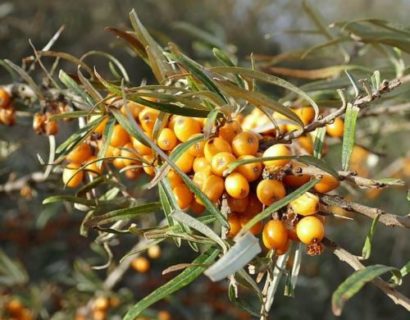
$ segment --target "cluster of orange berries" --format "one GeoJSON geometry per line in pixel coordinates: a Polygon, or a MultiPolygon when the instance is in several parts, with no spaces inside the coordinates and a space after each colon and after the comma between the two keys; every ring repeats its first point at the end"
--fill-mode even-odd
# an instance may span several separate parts
{"type": "Polygon", "coordinates": [[[121,301],[116,297],[99,296],[92,301],[91,310],[91,315],[87,316],[86,311],[78,310],[75,316],[74,320],[84,320],[88,319],[97,320],[106,320],[108,317],[108,313],[110,309],[118,307],[121,301]]]}
{"type": "Polygon", "coordinates": [[[4,88],[0,88],[0,124],[6,125],[8,126],[12,126],[15,124],[16,120],[16,111],[11,102],[11,97],[9,93],[4,88]]]}
{"type": "MultiPolygon", "coordinates": [[[[261,149],[261,140],[275,135],[275,129],[260,134],[252,130],[264,121],[261,112],[255,108],[248,116],[238,115],[215,125],[214,134],[208,139],[196,142],[175,161],[178,168],[191,177],[193,181],[212,202],[219,205],[225,197],[229,207],[228,221],[230,226],[228,237],[234,237],[249,220],[268,206],[286,196],[287,193],[309,181],[311,177],[307,175],[293,175],[285,174],[285,168],[289,169],[293,165],[302,165],[288,159],[258,161],[256,157],[288,157],[299,154],[310,154],[314,151],[310,135],[303,136],[291,144],[273,144],[265,150],[261,149]],[[238,160],[248,161],[231,172],[228,171],[230,164],[238,160]]],[[[119,106],[124,114],[128,109],[148,137],[154,140],[158,147],[169,154],[179,145],[202,134],[206,123],[206,119],[172,115],[154,138],[153,133],[155,124],[159,116],[159,111],[129,101],[126,106],[119,106]]],[[[115,168],[123,170],[128,178],[135,179],[143,172],[150,176],[155,176],[158,159],[153,149],[128,134],[120,124],[115,124],[105,156],[109,158],[115,168]]],[[[298,204],[292,203],[287,211],[294,212],[291,229],[296,226],[296,235],[287,237],[278,245],[273,238],[278,232],[274,230],[279,223],[285,225],[285,215],[275,222],[271,221],[265,225],[263,236],[266,247],[280,252],[285,251],[289,239],[298,239],[307,244],[318,242],[323,238],[323,220],[316,216],[319,199],[315,194],[306,193],[298,200],[298,204]],[[312,209],[299,209],[304,206],[312,206],[312,209]]],[[[63,181],[69,187],[77,187],[85,178],[81,167],[94,174],[101,174],[103,169],[101,162],[96,155],[101,146],[102,140],[82,142],[65,157],[68,163],[63,172],[63,181]]],[[[176,171],[170,170],[167,176],[179,207],[183,210],[199,214],[205,210],[202,201],[194,195],[176,171]]],[[[326,174],[314,188],[317,193],[326,193],[338,187],[340,181],[326,174]]],[[[314,120],[314,110],[309,106],[293,109],[305,125],[314,120]]],[[[339,137],[344,133],[338,119],[327,129],[330,136],[339,137]]],[[[102,120],[94,130],[97,137],[101,137],[109,117],[102,120]]],[[[262,231],[263,226],[260,222],[250,230],[256,235],[262,231]]],[[[280,130],[294,130],[296,125],[289,123],[280,130]]],[[[121,99],[110,98],[107,102],[115,106],[121,99]]]]}
{"type": "Polygon", "coordinates": [[[4,308],[9,318],[6,319],[19,320],[30,320],[34,319],[33,315],[29,309],[23,305],[21,301],[16,298],[10,299],[12,300],[7,301],[4,308]]]}
{"type": "Polygon", "coordinates": [[[149,259],[147,258],[153,259],[151,260],[158,259],[161,255],[161,248],[157,245],[151,245],[147,250],[147,254],[148,258],[144,256],[140,256],[133,259],[130,264],[131,268],[137,272],[141,273],[145,273],[149,271],[151,267],[151,264],[149,259]]]}

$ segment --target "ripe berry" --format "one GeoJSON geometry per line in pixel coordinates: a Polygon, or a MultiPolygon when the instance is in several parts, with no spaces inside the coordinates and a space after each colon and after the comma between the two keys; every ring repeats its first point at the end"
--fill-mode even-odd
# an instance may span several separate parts
{"type": "MultiPolygon", "coordinates": [[[[263,225],[261,221],[259,221],[250,228],[249,230],[252,234],[256,235],[260,233],[262,231],[263,225]]],[[[240,217],[240,220],[241,228],[245,226],[253,217],[246,214],[246,211],[244,215],[243,213],[240,217]]]]}
{"type": "Polygon", "coordinates": [[[185,142],[195,134],[197,134],[201,132],[201,126],[199,122],[194,119],[190,117],[186,117],[178,116],[175,121],[174,126],[174,131],[176,136],[180,141],[185,142]]]}
{"type": "Polygon", "coordinates": [[[157,139],[157,143],[159,147],[163,150],[168,151],[172,150],[177,144],[177,138],[175,135],[174,131],[168,128],[163,128],[165,129],[162,129],[157,139]]]}
{"type": "MultiPolygon", "coordinates": [[[[300,119],[303,123],[305,125],[311,123],[314,118],[315,114],[315,113],[314,109],[310,106],[307,106],[303,107],[292,110],[300,119]]],[[[300,126],[295,124],[287,124],[287,129],[289,132],[300,129],[300,126]]]]}
{"type": "Polygon", "coordinates": [[[235,212],[242,213],[246,211],[249,204],[249,197],[246,197],[241,199],[237,199],[230,197],[228,197],[228,205],[231,211],[231,212],[235,212]]]}
{"type": "Polygon", "coordinates": [[[195,200],[191,203],[190,211],[191,210],[194,214],[198,215],[202,214],[204,212],[205,208],[204,206],[200,204],[195,200]]]}
{"type": "Polygon", "coordinates": [[[254,155],[257,153],[259,146],[259,140],[257,134],[254,133],[250,131],[244,131],[235,136],[232,141],[232,147],[233,151],[236,156],[250,155],[254,155]]]}
{"type": "MultiPolygon", "coordinates": [[[[188,151],[192,156],[197,157],[202,157],[204,156],[204,152],[205,140],[202,139],[191,146],[188,150],[188,151]]],[[[198,136],[198,134],[194,134],[190,139],[194,138],[198,136]]]]}
{"type": "MultiPolygon", "coordinates": [[[[250,163],[244,164],[239,166],[236,170],[244,176],[250,182],[256,181],[261,175],[262,174],[263,166],[261,162],[252,162],[254,163],[250,163]]],[[[239,157],[238,160],[243,160],[256,158],[254,156],[250,155],[246,155],[239,157]]]]}
{"type": "Polygon", "coordinates": [[[335,189],[339,186],[340,182],[334,177],[330,175],[325,174],[321,179],[314,187],[315,190],[320,193],[326,193],[331,191],[335,189]]]}
{"type": "Polygon", "coordinates": [[[249,201],[248,205],[246,209],[246,214],[250,216],[253,216],[261,212],[263,208],[263,205],[259,200],[255,194],[251,193],[249,196],[249,201]]]}
{"type": "Polygon", "coordinates": [[[126,108],[125,106],[121,107],[121,111],[126,117],[127,115],[127,109],[128,109],[134,119],[138,119],[138,116],[140,112],[144,109],[144,106],[138,103],[132,101],[128,101],[126,105],[126,108]]]}
{"type": "Polygon", "coordinates": [[[150,263],[148,259],[144,257],[138,257],[131,261],[131,267],[136,271],[141,273],[145,273],[149,271],[150,267],[150,263]]]}
{"type": "Polygon", "coordinates": [[[130,143],[128,143],[121,148],[120,156],[123,157],[122,160],[124,164],[124,166],[129,166],[139,164],[139,158],[134,149],[132,144],[130,143]]]}
{"type": "Polygon", "coordinates": [[[111,146],[116,147],[121,147],[123,146],[130,141],[130,138],[127,132],[122,126],[118,124],[114,126],[111,137],[110,144],[111,146]]]}
{"type": "Polygon", "coordinates": [[[319,206],[319,200],[318,196],[309,192],[307,192],[290,202],[290,206],[296,214],[306,216],[315,214],[318,210],[319,206]]]}
{"type": "Polygon", "coordinates": [[[179,184],[173,188],[173,193],[176,199],[178,206],[183,210],[184,210],[188,209],[190,205],[194,198],[192,193],[188,187],[183,183],[179,184]]]}
{"type": "Polygon", "coordinates": [[[106,310],[108,309],[110,305],[109,300],[105,297],[99,297],[95,299],[93,305],[93,309],[100,310],[106,310]]]}
{"type": "Polygon", "coordinates": [[[125,171],[125,175],[127,179],[132,180],[136,180],[140,175],[142,171],[142,169],[140,168],[130,168],[126,170],[125,171]]]}
{"type": "Polygon", "coordinates": [[[184,173],[188,173],[192,170],[194,158],[188,151],[185,151],[184,153],[179,156],[179,157],[175,162],[175,163],[184,173]]]}
{"type": "Polygon", "coordinates": [[[8,109],[0,109],[0,123],[1,123],[7,126],[13,126],[16,122],[16,112],[14,108],[10,108],[8,109]]]}
{"type": "Polygon", "coordinates": [[[193,164],[193,171],[196,172],[200,171],[208,167],[210,168],[210,164],[206,159],[205,157],[198,157],[194,159],[193,164]]]}
{"type": "Polygon", "coordinates": [[[241,229],[240,217],[239,216],[237,213],[230,213],[228,217],[229,230],[227,236],[227,237],[232,238],[236,236],[241,229]]]}
{"type": "Polygon", "coordinates": [[[155,163],[154,165],[155,160],[155,156],[153,155],[145,155],[141,157],[146,161],[144,162],[143,162],[142,166],[145,173],[150,176],[154,176],[155,174],[155,163]]]}
{"type": "Polygon", "coordinates": [[[229,164],[235,161],[236,157],[231,153],[227,152],[222,152],[218,153],[212,158],[211,163],[212,172],[217,175],[222,176],[225,170],[228,169],[229,164]]]}
{"type": "Polygon", "coordinates": [[[148,257],[152,259],[158,259],[161,255],[161,249],[159,245],[153,245],[148,248],[147,253],[148,257]]]}
{"type": "Polygon", "coordinates": [[[138,114],[138,118],[140,122],[141,126],[144,131],[148,133],[152,133],[155,123],[159,115],[159,111],[148,107],[146,107],[138,114]]]}
{"type": "Polygon", "coordinates": [[[318,217],[314,216],[303,217],[297,224],[296,227],[297,238],[298,237],[300,241],[306,244],[311,244],[315,242],[320,242],[324,237],[325,232],[323,223],[318,217]]]}
{"type": "Polygon", "coordinates": [[[285,248],[287,244],[288,240],[288,232],[283,222],[279,220],[269,220],[265,225],[263,229],[262,238],[264,244],[267,249],[281,250],[285,248]]]}
{"type": "Polygon", "coordinates": [[[100,119],[100,121],[96,126],[94,129],[94,132],[100,135],[101,135],[105,132],[104,131],[109,119],[107,116],[104,116],[102,117],[98,115],[93,115],[95,116],[91,116],[89,122],[92,122],[96,120],[96,119],[100,119]]]}
{"type": "Polygon", "coordinates": [[[296,188],[301,186],[309,181],[311,177],[308,175],[285,175],[282,181],[285,185],[289,187],[296,188]]]}
{"type": "Polygon", "coordinates": [[[344,121],[340,118],[336,118],[333,123],[326,125],[326,131],[329,136],[339,138],[343,136],[344,130],[344,121]]]}
{"type": "Polygon", "coordinates": [[[250,189],[249,184],[245,177],[239,173],[234,172],[227,176],[225,180],[225,188],[227,193],[232,197],[237,199],[241,199],[247,197],[250,189]]]}
{"type": "Polygon", "coordinates": [[[172,188],[173,188],[179,184],[184,182],[178,173],[172,169],[168,172],[167,177],[169,182],[172,188]]]}
{"type": "Polygon", "coordinates": [[[81,143],[78,145],[72,150],[67,154],[66,159],[67,161],[72,162],[79,164],[83,163],[84,162],[89,159],[92,155],[92,150],[90,146],[86,143],[81,143]]]}
{"type": "Polygon", "coordinates": [[[242,129],[239,122],[234,120],[232,121],[228,121],[221,127],[220,127],[218,132],[219,136],[228,142],[231,143],[235,136],[239,134],[242,130],[242,129]]]}
{"type": "Polygon", "coordinates": [[[216,137],[209,140],[205,143],[204,150],[204,155],[208,162],[212,161],[213,156],[220,152],[233,152],[229,143],[223,139],[219,137],[216,137]]]}
{"type": "Polygon", "coordinates": [[[132,137],[131,141],[132,141],[133,146],[137,153],[141,155],[150,155],[153,153],[151,148],[148,146],[147,146],[141,142],[137,139],[133,137],[132,137]]]}
{"type": "Polygon", "coordinates": [[[257,185],[256,193],[259,200],[259,201],[265,205],[270,205],[286,196],[286,191],[281,181],[275,180],[266,179],[259,182],[258,187],[257,185]]]}
{"type": "MultiPolygon", "coordinates": [[[[291,151],[289,147],[287,145],[283,144],[275,144],[270,147],[263,153],[263,157],[274,157],[291,156],[291,151]]],[[[277,171],[290,162],[290,159],[281,159],[277,160],[270,160],[264,161],[264,164],[267,169],[271,172],[273,172],[277,171]]]]}
{"type": "MultiPolygon", "coordinates": [[[[201,189],[206,196],[213,202],[217,202],[220,198],[222,195],[224,191],[224,181],[221,177],[214,175],[210,174],[204,181],[201,189]]],[[[200,204],[202,204],[201,201],[200,204]]]]}
{"type": "Polygon", "coordinates": [[[97,161],[96,162],[97,158],[96,156],[92,156],[86,160],[87,163],[84,169],[93,175],[101,175],[102,171],[102,164],[101,166],[102,161],[97,161]]]}
{"type": "Polygon", "coordinates": [[[305,152],[309,154],[313,154],[314,148],[313,141],[311,135],[307,134],[305,135],[303,135],[297,138],[296,140],[299,145],[305,152]]]}
{"type": "Polygon", "coordinates": [[[76,173],[77,170],[81,167],[79,164],[75,163],[70,163],[64,168],[62,176],[63,183],[68,187],[71,188],[75,188],[80,185],[82,181],[84,176],[83,171],[79,171],[76,173]]]}
{"type": "Polygon", "coordinates": [[[205,181],[212,173],[211,169],[212,168],[208,167],[196,172],[195,173],[193,177],[193,181],[198,187],[202,188],[203,185],[205,181]]]}
{"type": "Polygon", "coordinates": [[[0,88],[0,109],[4,109],[9,107],[11,98],[10,97],[9,93],[3,88],[0,88]]]}
{"type": "Polygon", "coordinates": [[[58,125],[56,121],[52,120],[47,120],[45,123],[45,134],[49,136],[52,135],[56,135],[58,132],[58,125]]]}

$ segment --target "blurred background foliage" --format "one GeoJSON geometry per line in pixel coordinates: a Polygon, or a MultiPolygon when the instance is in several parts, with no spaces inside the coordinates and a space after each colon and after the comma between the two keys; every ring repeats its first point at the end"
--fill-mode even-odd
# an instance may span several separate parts
{"type": "MultiPolygon", "coordinates": [[[[276,55],[284,51],[305,48],[324,40],[322,35],[299,31],[315,29],[298,1],[230,0],[193,1],[189,0],[80,0],[62,1],[40,0],[34,1],[14,0],[0,2],[0,58],[8,58],[19,65],[22,58],[32,54],[28,39],[38,48],[44,46],[53,34],[64,24],[66,30],[52,49],[67,52],[77,56],[94,49],[113,53],[126,67],[133,81],[137,83],[151,76],[144,64],[130,55],[113,35],[103,29],[107,26],[128,28],[128,13],[131,8],[136,8],[143,22],[161,42],[174,41],[195,58],[206,60],[209,56],[209,44],[197,41],[190,27],[186,28],[182,23],[189,23],[213,35],[212,41],[219,42],[246,64],[251,52],[266,55],[276,55]]],[[[12,272],[11,284],[0,277],[0,304],[15,295],[40,314],[39,319],[72,319],[75,308],[86,303],[96,290],[100,290],[106,271],[91,271],[90,266],[104,263],[104,253],[92,244],[93,234],[88,238],[81,237],[78,232],[81,218],[71,207],[63,205],[42,206],[41,201],[48,195],[55,193],[56,185],[62,187],[61,182],[52,179],[46,183],[9,193],[0,192],[0,248],[17,263],[13,268],[22,272],[12,272]]],[[[321,257],[305,257],[294,299],[278,295],[271,314],[281,319],[333,319],[330,300],[331,294],[340,282],[352,271],[326,251],[321,257]]],[[[173,319],[247,319],[246,315],[228,304],[225,283],[212,284],[202,277],[187,289],[156,305],[156,310],[169,309],[173,319]]],[[[13,128],[0,127],[0,184],[42,169],[36,154],[46,158],[48,150],[47,138],[32,135],[28,129],[31,125],[28,120],[13,128]]],[[[172,264],[192,261],[193,255],[190,249],[178,250],[172,242],[163,246],[161,259],[152,261],[152,269],[144,276],[129,270],[112,295],[120,299],[120,307],[109,317],[117,320],[129,304],[141,298],[173,275],[161,276],[161,270],[172,264]]],[[[405,24],[408,20],[409,1],[358,0],[312,1],[311,5],[318,8],[327,22],[373,17],[405,24]]],[[[397,307],[378,290],[369,286],[346,306],[341,319],[409,319],[409,314],[397,307]]],[[[379,224],[370,261],[400,267],[409,260],[410,252],[406,230],[389,229],[379,224]]],[[[371,221],[360,218],[354,221],[331,221],[327,230],[330,237],[358,255],[371,221]]],[[[398,158],[405,156],[410,146],[408,128],[366,143],[383,155],[374,171],[381,171],[398,158]]],[[[405,188],[384,191],[378,198],[363,200],[364,192],[356,193],[354,197],[397,213],[405,213],[410,211],[405,188]]],[[[127,235],[114,254],[118,260],[137,239],[127,235]]],[[[294,67],[307,69],[324,65],[325,60],[297,61],[294,67]]],[[[65,124],[57,140],[62,141],[73,128],[71,124],[65,124]]],[[[0,69],[0,84],[10,83],[10,79],[5,71],[0,69]]],[[[410,286],[408,278],[402,290],[410,294],[410,286]]],[[[368,66],[376,68],[378,61],[366,60],[368,66]]],[[[99,68],[107,68],[98,58],[94,63],[99,68]]],[[[339,159],[339,146],[334,146],[335,159],[339,159]]]]}

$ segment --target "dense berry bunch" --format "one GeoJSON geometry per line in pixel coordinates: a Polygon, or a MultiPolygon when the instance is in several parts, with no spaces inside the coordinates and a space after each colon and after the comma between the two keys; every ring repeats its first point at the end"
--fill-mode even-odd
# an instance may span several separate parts
{"type": "MultiPolygon", "coordinates": [[[[218,121],[214,124],[211,136],[193,144],[176,159],[175,163],[183,172],[190,176],[192,180],[210,200],[220,207],[226,201],[229,226],[226,237],[233,238],[247,222],[266,207],[279,200],[311,179],[307,174],[293,175],[291,168],[304,165],[291,160],[291,156],[311,154],[313,150],[312,137],[308,135],[300,137],[290,144],[272,144],[268,146],[262,145],[270,138],[299,128],[282,115],[272,114],[279,124],[275,129],[261,130],[259,129],[272,121],[257,108],[250,113],[245,116],[238,114],[218,121]],[[285,157],[277,160],[260,160],[268,157],[285,157]],[[231,165],[235,162],[242,160],[236,167],[231,165]]],[[[128,179],[136,179],[142,174],[154,177],[161,162],[155,151],[142,142],[132,136],[118,123],[114,125],[108,147],[102,156],[101,151],[103,144],[102,137],[108,122],[108,116],[99,117],[93,116],[88,120],[100,122],[88,139],[77,145],[66,157],[66,164],[63,173],[63,181],[67,187],[75,188],[81,184],[87,174],[90,178],[102,174],[105,167],[110,166],[122,171],[128,179]]],[[[319,197],[314,193],[306,193],[290,203],[288,207],[275,214],[275,218],[265,224],[257,223],[250,231],[256,235],[263,231],[263,242],[267,249],[274,249],[277,254],[285,253],[291,240],[303,242],[311,248],[310,253],[320,252],[320,242],[324,236],[324,218],[319,215],[319,197]]],[[[118,108],[125,114],[129,112],[145,133],[164,152],[171,154],[177,146],[204,133],[207,119],[172,115],[154,137],[154,128],[160,113],[156,110],[133,102],[122,105],[122,98],[110,97],[106,101],[107,105],[118,108]]],[[[201,214],[205,208],[201,200],[196,197],[177,172],[172,169],[166,174],[179,207],[194,214],[201,214]]],[[[314,189],[315,193],[327,193],[338,187],[339,181],[331,175],[324,175],[314,189]]],[[[309,106],[292,109],[307,126],[314,118],[314,109],[309,106]]],[[[334,126],[343,125],[343,119],[335,122],[334,126]]],[[[341,137],[333,131],[331,135],[341,137]]]]}

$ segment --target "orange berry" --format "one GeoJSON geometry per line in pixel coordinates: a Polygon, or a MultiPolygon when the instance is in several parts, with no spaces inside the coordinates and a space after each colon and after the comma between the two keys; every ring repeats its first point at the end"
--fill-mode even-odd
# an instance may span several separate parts
{"type": "Polygon", "coordinates": [[[242,130],[242,129],[239,122],[234,120],[232,121],[228,121],[221,127],[220,127],[218,132],[219,136],[228,142],[231,143],[234,137],[239,134],[242,130]]]}
{"type": "Polygon", "coordinates": [[[223,139],[219,137],[216,137],[209,140],[205,143],[204,150],[204,154],[206,159],[210,162],[212,161],[213,156],[220,152],[233,152],[229,143],[223,139]]]}
{"type": "Polygon", "coordinates": [[[311,177],[308,175],[285,175],[282,181],[286,186],[296,188],[301,186],[309,181],[311,177]]]}
{"type": "Polygon", "coordinates": [[[49,136],[52,135],[56,135],[58,132],[58,125],[56,121],[52,120],[47,120],[45,124],[45,134],[49,136]]]}
{"type": "Polygon", "coordinates": [[[165,129],[162,129],[157,139],[157,143],[159,147],[163,150],[168,151],[173,149],[177,144],[177,138],[172,130],[168,128],[163,128],[165,129]]]}
{"type": "Polygon", "coordinates": [[[275,254],[278,256],[285,254],[288,250],[289,248],[290,242],[289,238],[288,240],[284,246],[284,247],[276,249],[275,254]]]}
{"type": "MultiPolygon", "coordinates": [[[[262,230],[263,226],[262,221],[259,221],[259,222],[253,225],[249,230],[252,234],[256,235],[260,233],[262,230]]],[[[252,216],[246,215],[248,214],[244,214],[240,216],[240,221],[241,227],[243,227],[251,220],[252,216]]]]}
{"type": "Polygon", "coordinates": [[[125,175],[127,179],[132,180],[136,180],[140,175],[142,171],[141,168],[130,168],[126,170],[125,171],[125,175]]]}
{"type": "Polygon", "coordinates": [[[244,131],[235,136],[232,141],[232,147],[233,151],[236,156],[250,155],[254,155],[257,153],[259,146],[259,140],[257,134],[254,133],[250,131],[244,131]]]}
{"type": "Polygon", "coordinates": [[[202,188],[203,185],[205,180],[212,174],[210,167],[206,168],[204,168],[204,169],[197,172],[196,171],[193,177],[193,181],[198,187],[202,188]]]}
{"type": "Polygon", "coordinates": [[[139,164],[139,159],[133,147],[132,143],[128,143],[121,148],[120,156],[123,157],[122,159],[124,166],[129,166],[137,164],[139,164]]]}
{"type": "Polygon", "coordinates": [[[326,131],[329,136],[339,138],[343,136],[344,132],[344,123],[343,119],[339,118],[336,118],[333,123],[326,125],[326,131]]]}
{"type": "Polygon", "coordinates": [[[244,176],[239,173],[234,172],[228,175],[225,180],[225,188],[227,193],[232,197],[237,199],[241,199],[247,197],[249,193],[250,188],[249,184],[247,180],[244,176]]]}
{"type": "Polygon", "coordinates": [[[92,150],[90,146],[86,143],[80,143],[72,150],[67,154],[66,159],[67,161],[72,162],[79,164],[83,163],[84,162],[89,159],[92,155],[92,150]]]}
{"type": "Polygon", "coordinates": [[[150,267],[150,263],[148,259],[144,257],[140,256],[142,257],[138,257],[132,260],[131,265],[132,268],[136,271],[141,273],[145,273],[149,271],[150,267]]]}
{"type": "Polygon", "coordinates": [[[0,109],[0,125],[1,123],[8,126],[13,126],[16,122],[16,112],[14,108],[11,108],[7,109],[0,109]]]}
{"type": "Polygon", "coordinates": [[[9,314],[13,316],[17,316],[21,314],[21,313],[24,308],[23,304],[18,299],[14,298],[7,302],[5,308],[9,314]]]}
{"type": "Polygon", "coordinates": [[[183,181],[179,174],[175,171],[172,169],[168,172],[167,177],[172,188],[173,188],[179,184],[184,182],[183,181]]]}
{"type": "Polygon", "coordinates": [[[186,117],[178,116],[174,124],[174,131],[176,136],[180,141],[184,142],[189,140],[192,136],[201,132],[201,126],[199,122],[194,119],[190,117],[186,117]]]}
{"type": "Polygon", "coordinates": [[[321,179],[314,187],[315,190],[320,193],[326,193],[331,191],[335,189],[339,186],[340,182],[334,177],[330,175],[325,174],[321,179]]]}
{"type": "Polygon", "coordinates": [[[296,214],[306,216],[315,214],[318,211],[319,207],[319,200],[318,196],[309,192],[307,192],[290,202],[290,206],[296,214]]]}
{"type": "Polygon", "coordinates": [[[163,311],[159,311],[157,316],[158,318],[158,320],[170,320],[172,319],[170,313],[168,311],[162,310],[163,311]]]}
{"type": "Polygon", "coordinates": [[[241,229],[240,217],[239,216],[237,213],[232,213],[228,215],[229,232],[228,230],[227,236],[228,238],[232,238],[236,236],[241,229]]]}
{"type": "Polygon", "coordinates": [[[264,244],[267,249],[281,250],[286,247],[288,240],[288,232],[283,222],[279,220],[269,220],[265,225],[263,229],[262,238],[264,244]]]}
{"type": "Polygon", "coordinates": [[[315,242],[320,242],[324,237],[325,231],[323,223],[320,219],[315,216],[309,216],[303,218],[297,223],[296,228],[297,237],[298,237],[300,241],[306,244],[311,244],[315,242]]]}
{"type": "Polygon", "coordinates": [[[77,170],[81,167],[79,164],[75,163],[70,163],[64,168],[62,176],[63,181],[66,186],[70,188],[75,188],[80,185],[82,181],[84,176],[83,171],[79,171],[76,173],[77,170]]]}
{"type": "Polygon", "coordinates": [[[125,162],[124,164],[124,159],[119,157],[113,160],[113,164],[115,168],[120,169],[124,168],[125,166],[126,168],[125,162]]]}
{"type": "Polygon", "coordinates": [[[9,107],[11,98],[9,94],[4,88],[0,88],[0,109],[4,109],[9,107]]]}
{"type": "Polygon", "coordinates": [[[173,188],[173,193],[176,199],[178,206],[183,210],[184,210],[188,209],[190,205],[194,198],[192,193],[188,187],[183,183],[179,184],[173,188]]]}
{"type": "Polygon", "coordinates": [[[315,112],[312,106],[305,106],[294,110],[296,114],[297,114],[304,124],[305,125],[306,125],[312,122],[315,116],[315,112]]]}
{"type": "Polygon", "coordinates": [[[253,216],[261,212],[263,208],[263,205],[259,200],[256,195],[252,193],[249,197],[249,201],[248,205],[246,209],[246,214],[249,216],[253,216]]]}
{"type": "Polygon", "coordinates": [[[148,257],[152,259],[158,259],[161,255],[161,249],[159,245],[153,245],[148,248],[147,253],[148,257]]]}
{"type": "Polygon", "coordinates": [[[297,138],[296,140],[300,147],[309,154],[313,154],[314,148],[313,141],[311,135],[307,134],[305,135],[303,135],[297,138]]]}
{"type": "Polygon", "coordinates": [[[110,144],[111,146],[116,147],[121,147],[130,141],[130,138],[127,132],[122,126],[118,124],[114,126],[111,137],[110,144]]]}
{"type": "Polygon", "coordinates": [[[90,156],[92,157],[88,158],[86,165],[84,169],[93,175],[101,175],[102,171],[102,160],[100,161],[96,161],[98,158],[95,156],[90,156]]]}
{"type": "Polygon", "coordinates": [[[210,164],[206,159],[205,157],[198,157],[194,159],[193,164],[193,171],[196,172],[197,172],[209,167],[210,169],[210,164]]]}
{"type": "Polygon", "coordinates": [[[145,163],[142,164],[142,167],[145,173],[150,176],[154,176],[155,174],[155,163],[154,165],[155,160],[155,156],[153,155],[145,155],[141,157],[145,160],[145,163]]]}
{"type": "Polygon", "coordinates": [[[236,160],[235,156],[231,153],[227,152],[221,152],[214,155],[214,156],[211,161],[211,165],[212,171],[215,175],[223,176],[224,171],[228,168],[229,164],[235,161],[236,160]]]}
{"type": "Polygon", "coordinates": [[[107,116],[100,117],[99,115],[94,115],[96,116],[91,116],[89,121],[91,122],[96,120],[97,119],[101,119],[99,123],[98,123],[94,129],[94,132],[100,135],[101,135],[105,132],[104,131],[109,119],[107,116]]]}
{"type": "Polygon", "coordinates": [[[175,162],[175,163],[184,173],[188,173],[192,170],[194,158],[188,151],[185,151],[184,153],[179,156],[179,157],[175,162]]]}
{"type": "Polygon", "coordinates": [[[172,130],[174,130],[175,121],[177,120],[179,116],[177,115],[173,115],[169,118],[168,125],[166,126],[172,130]]]}
{"type": "Polygon", "coordinates": [[[211,174],[205,179],[202,185],[201,189],[206,196],[213,202],[217,202],[219,200],[222,195],[224,191],[224,181],[221,177],[214,175],[211,174]]]}
{"type": "Polygon", "coordinates": [[[138,116],[140,112],[144,109],[144,106],[138,103],[132,101],[128,101],[125,108],[125,106],[123,106],[121,107],[121,111],[126,117],[127,115],[127,109],[128,109],[134,119],[138,119],[138,116]]]}
{"type": "Polygon", "coordinates": [[[194,214],[198,215],[202,214],[204,212],[205,208],[204,206],[200,204],[195,200],[191,203],[190,211],[191,210],[194,214]]]}
{"type": "Polygon", "coordinates": [[[242,213],[246,211],[249,204],[249,197],[246,197],[241,199],[237,199],[230,197],[228,197],[228,205],[231,211],[231,212],[235,212],[242,213]]]}
{"type": "Polygon", "coordinates": [[[109,308],[110,304],[109,300],[105,297],[98,297],[94,300],[93,307],[94,309],[99,310],[107,310],[109,308]]]}
{"type": "MultiPolygon", "coordinates": [[[[291,156],[291,151],[289,147],[287,145],[283,144],[275,144],[270,147],[263,153],[263,157],[274,157],[291,156]]],[[[277,171],[290,162],[290,159],[280,159],[278,160],[270,160],[264,161],[264,165],[269,171],[273,172],[277,171]]]]}
{"type": "Polygon", "coordinates": [[[153,153],[151,148],[148,146],[147,146],[141,142],[137,139],[133,137],[131,139],[134,149],[137,151],[138,154],[143,155],[150,155],[153,153]]]}
{"type": "Polygon", "coordinates": [[[275,202],[285,197],[286,195],[286,191],[281,181],[268,179],[266,180],[259,181],[256,191],[257,196],[260,202],[261,202],[265,205],[270,205],[275,202]]]}
{"type": "MultiPolygon", "coordinates": [[[[197,157],[202,157],[204,156],[204,152],[205,140],[200,140],[191,146],[188,150],[188,151],[192,156],[197,157]]],[[[194,138],[199,135],[197,134],[195,134],[190,139],[194,138]]]]}
{"type": "Polygon", "coordinates": [[[138,118],[140,122],[142,129],[148,133],[152,133],[155,123],[158,118],[159,114],[159,111],[148,107],[146,107],[138,114],[138,118]]]}
{"type": "MultiPolygon", "coordinates": [[[[262,174],[263,166],[261,162],[252,162],[254,163],[250,163],[244,164],[239,166],[236,170],[244,176],[250,182],[256,181],[261,175],[262,174]]],[[[245,155],[240,157],[239,156],[238,160],[250,159],[254,159],[256,157],[249,155],[245,155]]]]}

